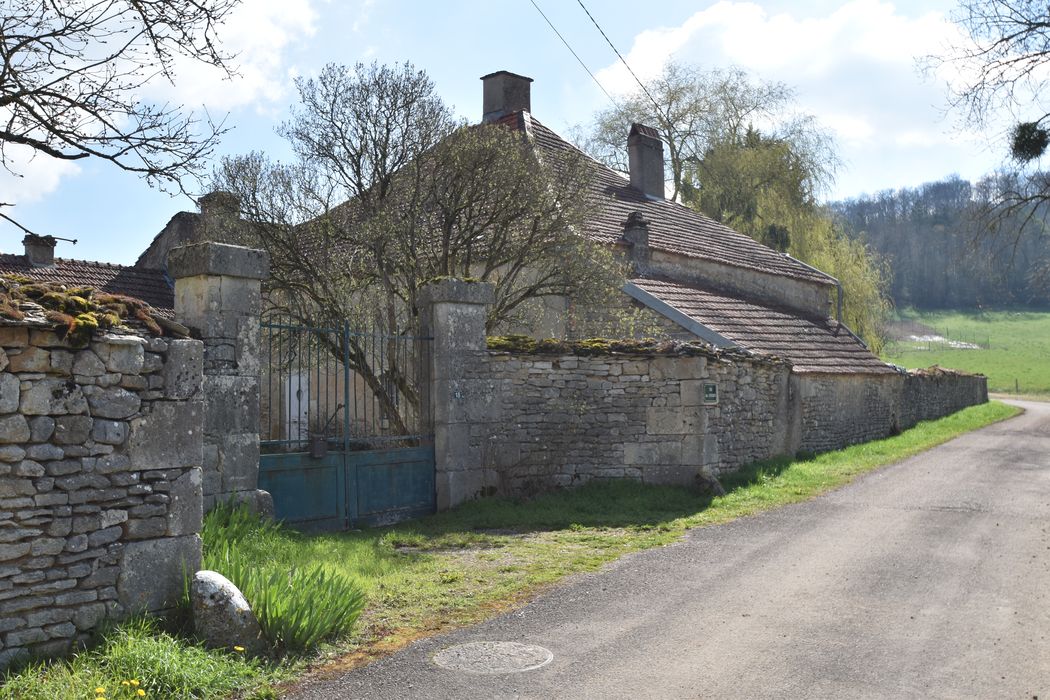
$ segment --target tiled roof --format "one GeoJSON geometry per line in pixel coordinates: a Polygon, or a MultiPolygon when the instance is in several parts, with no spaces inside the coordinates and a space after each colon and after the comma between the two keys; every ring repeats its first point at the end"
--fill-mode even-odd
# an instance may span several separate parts
{"type": "Polygon", "coordinates": [[[122,266],[98,262],[56,258],[53,267],[32,267],[23,255],[9,254],[0,254],[0,275],[17,275],[40,281],[56,282],[73,286],[88,286],[104,292],[127,295],[145,301],[166,317],[173,315],[174,293],[165,276],[164,271],[122,266]]]}
{"type": "Polygon", "coordinates": [[[501,118],[498,122],[530,134],[539,148],[555,154],[570,150],[583,155],[593,172],[591,180],[598,210],[587,224],[587,235],[602,242],[613,243],[622,239],[624,223],[631,212],[640,210],[649,222],[649,244],[652,249],[713,261],[728,265],[807,280],[831,286],[833,279],[757,242],[745,235],[735,231],[686,206],[671,201],[650,199],[638,189],[633,188],[624,176],[588,157],[526,112],[517,112],[501,118]]]}
{"type": "Polygon", "coordinates": [[[792,362],[795,371],[801,373],[831,373],[886,374],[896,372],[868,350],[845,328],[832,319],[823,320],[803,318],[791,311],[780,309],[699,287],[655,279],[639,278],[630,281],[650,294],[745,349],[762,354],[779,356],[792,362]]]}

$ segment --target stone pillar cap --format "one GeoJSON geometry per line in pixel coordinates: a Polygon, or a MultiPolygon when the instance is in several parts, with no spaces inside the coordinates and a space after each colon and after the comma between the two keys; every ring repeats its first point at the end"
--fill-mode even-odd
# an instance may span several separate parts
{"type": "Polygon", "coordinates": [[[213,242],[202,242],[174,248],[168,253],[167,265],[169,274],[176,279],[195,276],[224,276],[263,280],[269,278],[269,256],[264,250],[213,242]]]}
{"type": "Polygon", "coordinates": [[[454,279],[448,279],[430,283],[422,287],[419,292],[419,300],[421,304],[448,303],[483,305],[493,304],[495,300],[494,285],[486,282],[471,282],[454,279]]]}

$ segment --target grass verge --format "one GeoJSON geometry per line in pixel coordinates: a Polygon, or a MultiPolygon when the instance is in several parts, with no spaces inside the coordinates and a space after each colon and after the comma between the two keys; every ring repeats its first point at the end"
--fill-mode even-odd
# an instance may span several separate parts
{"type": "Polygon", "coordinates": [[[989,349],[951,349],[935,343],[933,350],[925,350],[925,344],[901,341],[888,344],[883,356],[885,360],[910,368],[917,368],[938,365],[987,375],[989,390],[1032,397],[1050,396],[1050,312],[1026,311],[993,311],[971,312],[956,311],[924,312],[904,310],[898,312],[899,320],[917,322],[935,329],[937,333],[949,335],[953,338],[974,341],[982,345],[989,343],[989,349]]]}
{"type": "Polygon", "coordinates": [[[159,632],[136,638],[143,644],[160,644],[155,661],[126,659],[128,644],[109,641],[70,662],[37,666],[10,678],[0,690],[0,698],[92,698],[94,687],[112,687],[134,672],[142,682],[167,682],[168,674],[192,675],[197,680],[173,687],[194,689],[150,696],[178,698],[216,698],[236,692],[242,697],[267,697],[270,683],[304,673],[307,665],[321,666],[321,672],[333,673],[394,651],[417,638],[483,619],[519,605],[547,585],[571,574],[591,571],[627,553],[672,543],[693,527],[719,523],[808,499],[845,484],[864,473],[922,451],[974,429],[1015,415],[1019,410],[996,401],[911,428],[900,435],[803,460],[779,459],[750,465],[723,482],[728,494],[714,498],[686,488],[647,486],[626,482],[604,482],[524,500],[493,498],[473,502],[451,511],[390,528],[311,536],[282,529],[245,541],[243,556],[261,566],[306,567],[321,563],[356,580],[369,602],[356,633],[324,647],[318,656],[275,663],[246,660],[223,652],[206,651],[159,632]],[[18,694],[38,682],[47,692],[18,694]]]}

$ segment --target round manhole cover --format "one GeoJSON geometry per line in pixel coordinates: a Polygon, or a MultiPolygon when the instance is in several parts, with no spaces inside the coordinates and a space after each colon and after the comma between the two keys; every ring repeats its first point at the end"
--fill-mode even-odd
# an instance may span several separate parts
{"type": "Polygon", "coordinates": [[[435,654],[433,660],[435,664],[447,669],[483,674],[497,674],[523,672],[538,669],[548,664],[553,658],[553,653],[544,647],[513,642],[472,642],[446,648],[435,654]]]}

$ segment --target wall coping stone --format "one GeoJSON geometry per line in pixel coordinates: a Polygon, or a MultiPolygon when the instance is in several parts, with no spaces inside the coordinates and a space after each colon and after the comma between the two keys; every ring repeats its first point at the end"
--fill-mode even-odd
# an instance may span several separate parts
{"type": "Polygon", "coordinates": [[[235,277],[262,280],[269,278],[269,256],[264,250],[213,242],[203,242],[179,247],[171,250],[168,257],[168,270],[172,277],[176,279],[202,275],[235,277]]]}

